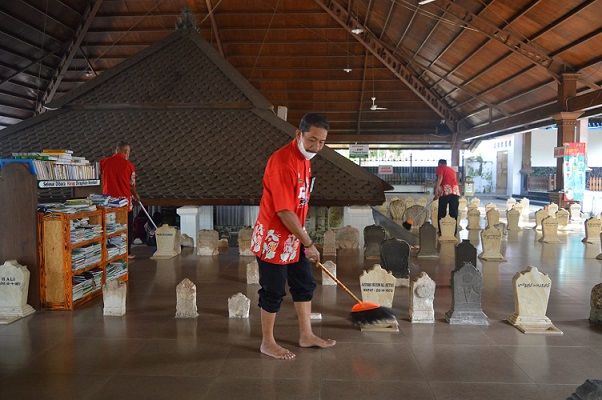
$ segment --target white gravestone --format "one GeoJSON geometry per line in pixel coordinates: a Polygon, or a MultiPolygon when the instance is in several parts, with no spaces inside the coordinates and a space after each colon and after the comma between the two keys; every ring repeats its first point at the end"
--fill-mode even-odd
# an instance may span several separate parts
{"type": "Polygon", "coordinates": [[[422,197],[418,199],[416,203],[417,204],[421,206],[426,207],[428,202],[427,198],[426,197],[422,197]]]}
{"type": "Polygon", "coordinates": [[[259,285],[259,277],[258,264],[257,260],[254,260],[246,265],[246,269],[247,285],[259,285]]]}
{"type": "Polygon", "coordinates": [[[243,228],[239,230],[238,236],[239,256],[254,256],[251,250],[251,243],[253,232],[252,228],[243,228]]]}
{"type": "Polygon", "coordinates": [[[541,221],[545,218],[549,216],[548,211],[545,209],[541,209],[535,212],[535,221],[536,219],[535,226],[532,228],[535,230],[541,230],[541,221]]]}
{"type": "Polygon", "coordinates": [[[404,201],[400,199],[398,199],[391,201],[389,207],[391,218],[391,219],[396,220],[401,220],[405,211],[406,207],[404,201]]]}
{"type": "Polygon", "coordinates": [[[112,279],[102,287],[104,307],[103,314],[105,316],[123,316],[126,312],[126,304],[127,284],[119,279],[112,279]]]}
{"type": "Polygon", "coordinates": [[[497,206],[493,203],[489,203],[487,204],[486,204],[485,208],[485,212],[486,214],[489,210],[496,209],[497,209],[497,206]]]}
{"type": "Polygon", "coordinates": [[[21,265],[15,260],[7,260],[4,264],[0,266],[0,324],[8,324],[36,312],[27,302],[28,290],[30,278],[30,273],[26,266],[21,265]]]}
{"type": "Polygon", "coordinates": [[[332,256],[336,256],[336,234],[330,229],[324,233],[323,244],[323,248],[322,255],[325,257],[332,256]]]}
{"type": "Polygon", "coordinates": [[[439,238],[439,242],[458,242],[458,238],[455,236],[455,232],[457,223],[456,219],[453,218],[447,215],[439,221],[440,225],[441,236],[439,238]]]}
{"type": "Polygon", "coordinates": [[[558,220],[550,216],[542,220],[542,232],[543,234],[539,241],[545,243],[562,243],[558,237],[558,220]]]}
{"type": "Polygon", "coordinates": [[[498,222],[498,223],[494,225],[494,228],[498,229],[502,235],[502,239],[507,238],[508,234],[507,227],[506,229],[506,224],[502,222],[498,222]]]}
{"type": "Polygon", "coordinates": [[[559,210],[559,206],[556,203],[552,202],[548,205],[548,212],[550,217],[552,217],[556,218],[556,215],[559,210]]]}
{"type": "Polygon", "coordinates": [[[590,303],[591,307],[589,320],[593,323],[602,324],[602,283],[599,283],[592,288],[591,295],[591,299],[590,303]]]}
{"type": "Polygon", "coordinates": [[[395,290],[396,279],[390,271],[386,271],[378,264],[374,264],[373,268],[368,271],[364,271],[360,276],[360,283],[363,302],[370,302],[378,304],[385,307],[392,307],[395,290]]]}
{"type": "Polygon", "coordinates": [[[196,300],[196,295],[197,293],[195,284],[187,278],[185,278],[176,286],[176,295],[177,301],[175,318],[195,318],[198,316],[196,300]]]}
{"type": "Polygon", "coordinates": [[[214,230],[203,229],[198,231],[197,236],[197,255],[208,256],[213,256],[219,254],[218,246],[219,234],[218,232],[214,230]]]}
{"type": "Polygon", "coordinates": [[[507,224],[507,230],[510,231],[520,231],[523,229],[518,225],[519,223],[520,217],[520,213],[517,209],[513,208],[513,209],[509,210],[506,212],[507,224]]]}
{"type": "Polygon", "coordinates": [[[523,220],[527,221],[529,220],[530,208],[530,201],[527,197],[524,198],[520,200],[520,204],[522,205],[523,220]]]}
{"type": "Polygon", "coordinates": [[[410,297],[409,318],[412,323],[435,323],[434,312],[434,306],[433,306],[436,287],[436,283],[430,278],[426,272],[422,271],[416,279],[412,280],[410,290],[411,292],[410,297]]]}
{"type": "Polygon", "coordinates": [[[528,215],[526,219],[523,215],[523,205],[519,202],[520,203],[516,203],[513,207],[513,210],[517,210],[520,213],[519,222],[523,220],[528,220],[528,215]]]}
{"type": "Polygon", "coordinates": [[[570,212],[571,220],[576,221],[580,221],[582,220],[581,211],[581,205],[578,203],[574,203],[569,206],[570,212]]]}
{"type": "Polygon", "coordinates": [[[166,224],[164,224],[156,230],[155,235],[157,243],[157,250],[150,259],[169,259],[174,257],[181,253],[181,234],[177,229],[166,224]]]}
{"type": "Polygon", "coordinates": [[[348,225],[338,230],[337,236],[337,247],[341,249],[359,249],[360,240],[359,239],[359,229],[356,228],[350,225],[348,225]]]}
{"type": "Polygon", "coordinates": [[[499,223],[499,211],[495,208],[490,208],[486,213],[486,228],[488,228],[494,226],[499,223]]]}
{"type": "Polygon", "coordinates": [[[475,197],[471,199],[471,204],[477,205],[476,206],[477,208],[480,207],[480,199],[476,197],[475,197]]]}
{"type": "Polygon", "coordinates": [[[551,286],[551,281],[547,274],[539,272],[537,268],[528,265],[527,270],[517,273],[513,278],[515,312],[508,319],[509,322],[522,332],[528,334],[543,334],[562,335],[562,331],[558,330],[552,323],[546,314],[551,286]]]}
{"type": "Polygon", "coordinates": [[[240,293],[240,292],[228,298],[228,304],[229,318],[249,318],[250,305],[251,301],[244,294],[240,293]]]}
{"type": "Polygon", "coordinates": [[[481,229],[480,222],[480,212],[477,208],[473,208],[468,211],[468,224],[467,229],[470,230],[479,230],[481,229]]]}
{"type": "MultiPolygon", "coordinates": [[[[467,217],[467,210],[468,212],[467,205],[467,199],[463,197],[462,196],[459,200],[459,210],[458,208],[459,215],[459,219],[466,219],[467,217]]],[[[435,203],[434,201],[433,204],[435,203]]]]}
{"type": "MultiPolygon", "coordinates": [[[[336,276],[336,264],[332,261],[328,261],[324,262],[323,265],[335,278],[336,276]]],[[[323,271],[322,272],[322,285],[336,285],[336,282],[329,276],[323,271]]]]}
{"type": "Polygon", "coordinates": [[[487,229],[486,229],[481,232],[481,240],[482,244],[483,252],[479,254],[478,258],[487,261],[503,261],[504,259],[501,253],[501,248],[502,234],[497,228],[492,227],[487,229]]]}
{"type": "Polygon", "coordinates": [[[557,214],[558,224],[560,229],[564,229],[568,226],[570,217],[570,213],[565,209],[559,209],[558,213],[557,214]]]}
{"type": "Polygon", "coordinates": [[[602,224],[601,220],[595,217],[591,217],[585,221],[585,238],[581,241],[584,243],[600,243],[600,237],[602,224]]]}
{"type": "Polygon", "coordinates": [[[515,198],[510,197],[506,202],[506,211],[508,211],[512,209],[517,202],[515,198]]]}
{"type": "Polygon", "coordinates": [[[438,201],[433,201],[431,204],[431,218],[432,224],[435,228],[437,233],[439,231],[438,220],[438,201]]]}

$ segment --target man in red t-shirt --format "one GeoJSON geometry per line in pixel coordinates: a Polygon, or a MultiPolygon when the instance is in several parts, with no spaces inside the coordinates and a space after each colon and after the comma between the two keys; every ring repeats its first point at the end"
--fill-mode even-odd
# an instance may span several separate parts
{"type": "Polygon", "coordinates": [[[262,340],[260,351],[264,354],[279,359],[293,359],[295,354],[277,344],[274,337],[274,328],[276,316],[286,292],[285,286],[287,279],[299,322],[300,334],[299,343],[300,347],[332,347],[337,343],[333,340],[324,340],[313,333],[310,320],[311,302],[316,284],[313,277],[311,261],[320,261],[320,255],[313,242],[305,230],[304,225],[308,210],[308,204],[313,187],[310,160],[324,145],[329,127],[326,117],[320,114],[306,114],[302,119],[294,140],[271,155],[266,166],[263,179],[263,191],[258,219],[255,224],[251,244],[251,250],[256,256],[259,267],[259,279],[261,287],[259,291],[259,306],[261,310],[262,340]]]}
{"type": "Polygon", "coordinates": [[[134,165],[128,160],[131,150],[129,143],[123,141],[118,143],[114,155],[100,160],[100,171],[102,179],[102,193],[108,195],[115,197],[126,197],[128,200],[128,258],[134,258],[130,251],[132,241],[134,240],[133,235],[134,230],[133,217],[133,200],[140,201],[140,197],[136,191],[135,172],[134,165]]]}
{"type": "Polygon", "coordinates": [[[456,178],[456,173],[452,168],[448,167],[445,159],[440,159],[438,162],[438,166],[436,171],[437,183],[435,190],[435,199],[439,198],[438,209],[438,222],[446,216],[448,204],[449,206],[449,215],[456,220],[456,235],[457,233],[457,221],[460,195],[460,190],[456,178]]]}

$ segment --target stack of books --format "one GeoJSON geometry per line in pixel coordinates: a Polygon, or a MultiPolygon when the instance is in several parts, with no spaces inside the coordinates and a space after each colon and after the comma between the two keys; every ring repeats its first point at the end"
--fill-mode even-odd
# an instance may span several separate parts
{"type": "Polygon", "coordinates": [[[76,271],[97,263],[101,261],[101,243],[93,243],[88,245],[73,249],[72,250],[72,270],[76,271]]]}
{"type": "Polygon", "coordinates": [[[127,262],[120,260],[107,264],[106,269],[106,281],[114,279],[127,273],[127,262]]]}
{"type": "Polygon", "coordinates": [[[107,241],[107,251],[109,259],[113,258],[117,256],[125,254],[127,250],[127,239],[125,234],[121,234],[110,238],[107,241]]]}
{"type": "Polygon", "coordinates": [[[82,180],[99,179],[99,171],[97,163],[93,164],[84,157],[79,157],[73,156],[73,151],[64,149],[45,149],[41,152],[32,152],[12,153],[14,159],[31,159],[35,168],[39,180],[82,180]]]}
{"type": "Polygon", "coordinates": [[[86,296],[91,293],[97,291],[101,289],[102,277],[103,272],[101,268],[95,268],[79,275],[73,276],[72,281],[73,301],[75,301],[86,296]]]}
{"type": "Polygon", "coordinates": [[[89,194],[88,199],[93,203],[91,204],[100,205],[106,207],[112,207],[110,208],[118,207],[122,207],[128,205],[128,200],[124,197],[112,197],[108,195],[100,194],[89,194]]]}

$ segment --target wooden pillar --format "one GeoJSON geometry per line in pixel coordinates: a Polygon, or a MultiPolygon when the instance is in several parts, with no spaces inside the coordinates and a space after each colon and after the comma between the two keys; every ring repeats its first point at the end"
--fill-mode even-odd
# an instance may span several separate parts
{"type": "Polygon", "coordinates": [[[528,176],[534,172],[531,163],[532,154],[531,150],[532,134],[531,132],[524,132],[522,135],[522,154],[521,171],[520,169],[521,177],[521,195],[526,196],[528,193],[528,176]]]}

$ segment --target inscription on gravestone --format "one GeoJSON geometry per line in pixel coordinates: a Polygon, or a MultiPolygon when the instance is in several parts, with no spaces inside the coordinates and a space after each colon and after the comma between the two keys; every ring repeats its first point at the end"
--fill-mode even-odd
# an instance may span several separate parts
{"type": "Polygon", "coordinates": [[[493,227],[481,231],[481,239],[483,251],[478,257],[483,260],[490,261],[503,261],[504,259],[501,253],[501,249],[502,233],[497,229],[493,227]]]}
{"type": "Polygon", "coordinates": [[[543,236],[538,240],[544,243],[562,243],[558,237],[558,220],[552,216],[542,219],[542,230],[543,236]]]}
{"type": "Polygon", "coordinates": [[[0,266],[0,324],[7,324],[36,312],[31,306],[27,304],[27,300],[30,277],[30,272],[25,266],[21,265],[15,260],[9,260],[0,266]]]}
{"type": "Polygon", "coordinates": [[[387,307],[392,307],[393,300],[394,296],[396,279],[391,272],[385,271],[379,264],[375,264],[371,270],[363,272],[360,277],[360,283],[363,302],[372,302],[387,307]]]}

